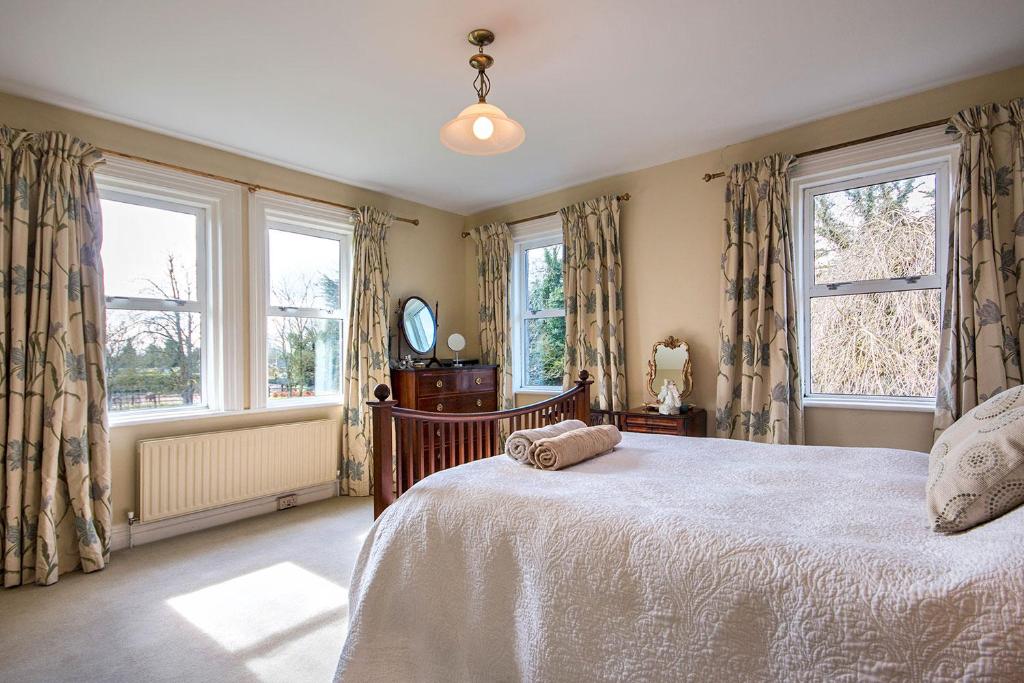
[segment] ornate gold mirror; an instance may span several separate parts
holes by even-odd
[[[692,392],[692,372],[690,354],[688,343],[671,335],[666,338],[655,343],[652,349],[651,357],[648,363],[647,386],[650,396],[656,407],[658,395],[665,380],[674,381],[680,393],[680,398],[685,398]]]

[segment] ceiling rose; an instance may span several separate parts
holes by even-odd
[[[485,101],[490,89],[490,80],[485,71],[493,65],[493,58],[483,52],[483,48],[494,41],[494,33],[486,29],[477,29],[468,33],[467,40],[479,49],[469,60],[470,66],[478,71],[473,84],[478,96],[478,101],[462,110],[459,115],[442,126],[439,136],[443,145],[459,153],[481,156],[498,154],[513,150],[525,140],[525,130],[520,124],[506,115],[503,110]]]

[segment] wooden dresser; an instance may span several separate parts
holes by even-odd
[[[697,437],[705,437],[707,433],[707,415],[704,409],[695,407],[684,413],[676,415],[663,415],[640,407],[624,411],[592,411],[592,424],[614,424],[622,431]]]
[[[455,413],[487,412],[497,410],[497,365],[467,365],[462,367],[402,369],[391,370],[394,398],[400,407],[432,412]]]

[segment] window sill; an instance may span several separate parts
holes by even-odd
[[[129,414],[110,414],[109,421],[109,428],[116,429],[121,427],[182,421],[186,420],[192,421],[238,414],[244,411],[222,411],[207,409],[191,410],[169,411]]]
[[[818,396],[810,397],[804,396],[803,403],[804,408],[833,408],[863,410],[898,411],[934,413],[935,409],[935,399],[883,399],[836,397],[826,397]]]
[[[558,388],[539,388],[521,387],[514,390],[514,394],[518,395],[523,394],[528,394],[549,395],[554,396],[562,393],[564,389]]]
[[[306,400],[283,402],[279,405],[274,405],[261,408],[234,410],[184,410],[177,412],[166,411],[157,413],[111,416],[109,420],[109,429],[155,424],[246,416],[273,413],[281,413],[306,409],[340,407],[343,403],[337,397],[328,399]]]
[[[288,399],[268,400],[266,406],[262,408],[251,410],[245,412],[275,412],[285,410],[292,410],[308,408],[342,406],[342,400],[340,396],[297,398]]]

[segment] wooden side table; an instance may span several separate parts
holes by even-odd
[[[707,437],[707,414],[703,408],[695,407],[684,413],[676,415],[663,415],[640,407],[622,411],[593,411],[593,424],[615,424],[621,431],[699,437]]]

